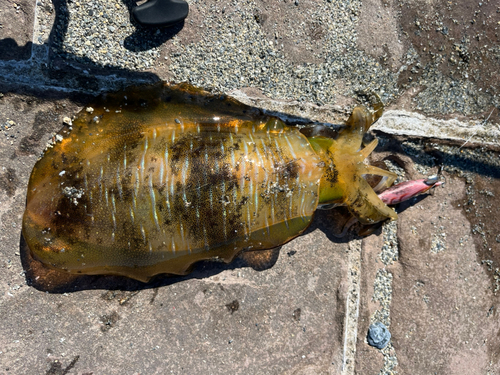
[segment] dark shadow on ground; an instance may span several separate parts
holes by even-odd
[[[27,43],[23,46],[19,46],[15,40],[11,38],[0,39],[0,60],[8,61],[9,60],[28,60],[31,55],[32,45],[31,41]]]
[[[0,78],[0,89],[2,93],[11,92],[44,98],[48,96],[53,99],[71,98],[72,92],[80,90],[84,92],[99,92],[102,88],[102,78],[108,76],[112,81],[115,76],[123,81],[123,87],[139,82],[146,83],[152,83],[158,81],[159,77],[153,73],[136,71],[112,65],[101,65],[88,58],[76,55],[63,50],[63,41],[67,34],[69,21],[68,0],[52,0],[55,13],[55,20],[51,30],[48,44],[41,47],[49,50],[49,59],[47,66],[42,69],[48,81],[57,81],[57,85],[50,85],[41,89],[33,85],[19,84],[9,81],[3,82]],[[137,3],[132,0],[121,0],[129,11],[130,17],[129,21],[135,28],[135,32],[123,40],[123,47],[133,52],[146,51],[161,45],[174,36],[183,28],[184,22],[168,28],[143,27],[136,22],[131,15],[131,11]],[[0,39],[0,60],[29,61],[34,46],[31,41],[22,46],[17,45],[16,41],[11,38]],[[78,94],[73,96],[78,99]],[[103,25],[103,30],[107,29]]]
[[[493,154],[499,150],[493,151],[483,146],[481,156],[479,160],[476,152],[472,152],[467,148],[459,149],[464,141],[448,141],[427,139],[423,139],[419,137],[399,136],[391,136],[376,130],[377,139],[384,139],[383,145],[379,144],[377,151],[380,152],[389,151],[394,154],[398,153],[409,156],[415,162],[429,167],[446,166],[465,172],[476,173],[483,176],[500,179],[500,169],[498,166],[497,157]],[[436,145],[445,145],[454,146],[451,152],[441,147],[441,148]]]

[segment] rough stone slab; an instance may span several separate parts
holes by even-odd
[[[432,199],[424,200],[409,208],[399,222],[400,260],[390,268],[395,278],[393,301],[391,309],[393,341],[398,354],[399,366],[404,373],[423,374],[433,373],[446,374],[468,373],[475,374],[495,373],[498,368],[498,331],[500,327],[496,312],[489,309],[498,303],[498,296],[494,294],[489,272],[481,263],[481,259],[470,223],[464,212],[467,186],[462,179],[447,178],[447,190],[439,189]]]
[[[58,361],[65,367],[78,356],[74,369],[80,373],[88,372],[112,374],[135,373],[172,373],[259,374],[264,370],[270,374],[325,373],[331,370],[338,372],[342,363],[343,281],[346,269],[341,260],[345,255],[345,246],[333,246],[321,231],[317,230],[283,247],[280,259],[271,270],[259,272],[246,268],[227,269],[212,276],[213,267],[205,267],[205,272],[162,288],[141,290],[137,292],[86,291],[63,295],[46,294],[24,286],[18,289],[4,287],[4,296],[0,311],[3,317],[1,327],[3,334],[0,342],[2,361],[14,373],[44,373]],[[13,275],[21,271],[17,261],[7,275],[11,281]],[[291,251],[297,251],[292,257],[286,254]]]

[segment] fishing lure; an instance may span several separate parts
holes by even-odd
[[[362,225],[397,219],[397,214],[381,200],[363,176],[374,175],[383,177],[375,190],[385,190],[393,184],[396,174],[365,164],[364,159],[377,147],[376,139],[362,148],[362,137],[383,110],[379,103],[374,114],[363,107],[356,107],[337,138],[313,130],[307,137],[296,128],[285,125],[281,120],[225,96],[215,96],[186,84],[171,86],[163,83],[108,95],[92,108],[83,109],[73,122],[73,130],[63,129],[57,137],[59,141],[36,163],[30,178],[23,224],[23,234],[34,258],[49,267],[75,274],[97,274],[122,275],[145,282],[157,274],[187,274],[196,262],[210,258],[230,262],[241,252],[271,249],[284,244],[300,234],[309,226],[316,208],[344,205]],[[408,195],[393,187],[383,199],[389,203],[399,202]],[[437,181],[426,184],[421,180],[409,197],[436,185]]]

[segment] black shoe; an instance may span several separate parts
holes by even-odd
[[[132,15],[138,23],[145,26],[153,26],[157,27],[164,26],[171,26],[182,21],[187,17],[189,10],[188,3],[182,0],[150,0],[145,3],[132,9]]]

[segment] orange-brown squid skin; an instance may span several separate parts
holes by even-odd
[[[219,259],[228,263],[243,250],[266,250],[282,245],[300,234],[307,228],[318,205],[345,205],[360,222],[369,224],[396,217],[396,213],[382,202],[362,176],[368,174],[384,176],[383,188],[392,185],[396,175],[363,163],[376,144],[376,140],[362,149],[362,137],[377,116],[362,107],[355,108],[344,129],[336,139],[323,136],[306,137],[294,127],[287,126],[280,120],[228,97],[214,96],[186,84],[176,85],[157,84],[107,96],[94,106],[93,112],[82,110],[73,123],[73,131],[61,131],[62,141],[46,151],[33,169],[28,188],[26,209],[23,220],[23,234],[34,258],[49,267],[77,274],[100,274],[121,275],[144,281],[158,274],[186,274],[195,262],[207,259]]]

